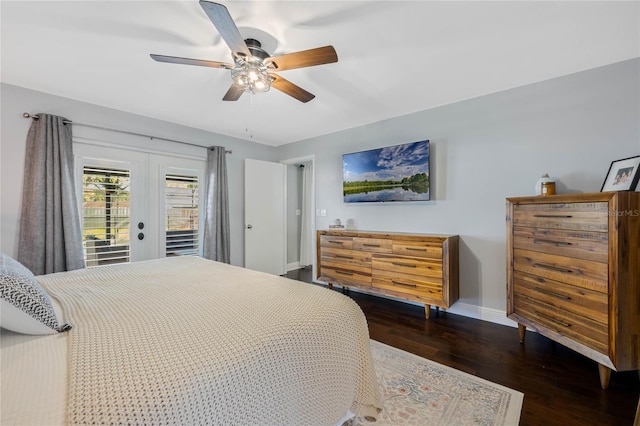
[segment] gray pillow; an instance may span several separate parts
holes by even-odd
[[[57,315],[46,290],[38,284],[34,275],[23,265],[14,259],[0,252],[0,327],[23,334],[52,334],[68,330],[72,327],[68,324],[60,325]]]

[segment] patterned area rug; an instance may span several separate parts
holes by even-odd
[[[371,345],[380,391],[383,409],[376,422],[370,422],[363,418],[357,418],[347,422],[344,426],[431,425],[500,425],[509,426],[518,424],[524,395],[519,392],[389,346],[371,339]]]

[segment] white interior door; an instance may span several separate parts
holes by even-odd
[[[286,249],[285,232],[286,216],[285,193],[286,166],[283,164],[257,160],[245,159],[245,267],[251,269],[278,275],[286,274]]]

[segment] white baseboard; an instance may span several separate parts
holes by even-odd
[[[506,311],[478,306],[460,302],[457,302],[450,307],[447,311],[455,314],[477,319],[513,327],[517,327],[517,323],[506,317]]]
[[[298,262],[288,263],[287,266],[287,272],[298,269],[302,268],[301,267],[299,261]]]
[[[506,316],[506,311],[469,304],[461,302],[456,302],[449,308],[446,311],[454,314],[481,320],[512,327],[517,327],[517,323]],[[418,306],[424,306],[423,304],[383,295],[374,295],[377,297],[381,297],[403,302]],[[350,291],[363,292],[361,293],[370,294],[363,291],[358,291],[358,289],[350,289]],[[326,286],[328,284],[314,280],[315,283],[321,284]]]

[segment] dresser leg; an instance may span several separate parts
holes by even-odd
[[[600,380],[601,385],[602,389],[606,389],[608,388],[611,374],[611,369],[601,364],[598,364]]]
[[[518,328],[520,343],[524,343],[524,341],[526,333],[526,326],[522,324],[518,324]]]
[[[330,281],[328,284],[328,289],[331,289],[329,290],[333,289],[333,285]]]
[[[430,319],[430,313],[431,305],[427,304],[425,304],[425,317],[426,319]]]

